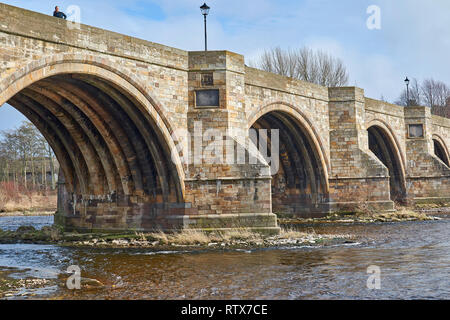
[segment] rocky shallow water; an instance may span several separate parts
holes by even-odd
[[[92,245],[94,238],[75,246],[24,243],[0,244],[0,296],[5,299],[241,299],[450,299],[450,283],[448,277],[450,270],[450,221],[446,215],[439,215],[441,220],[392,222],[317,224],[313,226],[314,234],[309,225],[298,225],[299,231],[312,234],[310,242],[284,239],[276,245],[259,246],[236,243],[232,245],[212,244],[190,246],[180,245],[153,246],[129,245],[139,239],[110,239],[108,245]],[[68,266],[80,266],[82,279],[82,290],[69,290],[66,285]],[[381,290],[371,290],[367,288],[367,268],[372,265],[379,266],[381,271]],[[326,242],[316,241],[319,237],[329,240],[349,233],[352,238]],[[5,229],[0,218],[0,228]]]

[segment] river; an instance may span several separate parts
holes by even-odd
[[[198,251],[156,252],[149,249],[124,249],[73,248],[50,245],[32,245],[26,244],[0,245],[0,271],[8,271],[7,279],[21,279],[28,278],[49,279],[49,284],[37,290],[22,290],[19,294],[3,298],[11,299],[39,298],[88,299],[450,299],[450,219],[446,217],[440,221],[334,225],[314,228],[317,233],[332,234],[353,234],[359,239],[357,243],[325,247],[304,247],[232,251]],[[61,274],[71,265],[79,265],[83,277],[93,278],[102,282],[106,287],[72,291],[62,286]],[[38,228],[52,223],[52,217],[27,217],[23,218],[3,217],[0,221],[0,229],[14,229],[19,225],[32,225]],[[367,268],[372,265],[380,267],[380,289],[367,289]]]

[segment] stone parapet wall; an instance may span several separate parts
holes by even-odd
[[[94,27],[81,24],[77,27],[70,27],[71,22],[48,15],[26,10],[8,5],[4,4],[0,4],[0,32],[5,33],[11,36],[18,36],[37,41],[44,41],[52,52],[56,48],[70,47],[75,49],[84,50],[116,56],[133,60],[140,60],[141,62],[154,64],[186,71],[188,70],[188,52],[182,50],[147,41]],[[26,47],[20,47],[15,52],[16,57],[28,59],[33,57],[32,48]],[[8,38],[9,42],[14,42]]]
[[[47,65],[61,62],[63,56],[74,63],[78,61],[89,64],[113,66],[115,72],[122,71],[126,74],[132,73],[134,82],[136,82],[154,98],[156,103],[160,104],[161,110],[165,117],[170,118],[174,128],[185,127],[188,95],[187,86],[188,52],[86,25],[80,25],[80,29],[70,29],[67,25],[67,21],[38,13],[21,9],[0,3],[0,50],[2,58],[0,62],[0,80],[8,78],[19,78],[36,64]],[[22,69],[28,65],[27,71]],[[1,88],[2,93],[6,88]],[[5,102],[0,99],[0,104]]]

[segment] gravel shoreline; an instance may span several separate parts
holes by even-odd
[[[166,234],[161,232],[151,233],[95,234],[66,233],[55,227],[45,227],[40,230],[25,226],[19,228],[15,231],[0,231],[0,243],[5,244],[23,243],[34,244],[51,244],[72,247],[124,248],[150,248],[154,251],[172,251],[181,249],[188,250],[199,250],[245,249],[293,246],[303,245],[316,246],[344,243],[354,243],[354,237],[343,234],[317,234],[313,232],[306,233],[288,229],[283,229],[279,235],[265,235],[242,229],[231,230],[221,233],[209,233],[193,230],[185,230],[176,233]]]
[[[16,217],[27,216],[51,216],[55,214],[56,208],[55,210],[47,209],[49,210],[31,211],[24,211],[4,212],[0,212],[0,217],[11,217],[18,216]]]
[[[237,229],[219,233],[212,232],[208,233],[197,230],[185,230],[171,234],[166,234],[162,232],[145,233],[139,232],[131,232],[119,234],[98,234],[92,233],[84,234],[64,232],[56,226],[47,226],[39,230],[29,226],[23,226],[14,231],[4,231],[0,229],[0,243],[23,243],[52,244],[77,247],[124,247],[151,248],[155,250],[174,250],[181,248],[208,249],[241,248],[245,249],[252,248],[276,247],[306,245],[321,245],[356,242],[352,235],[326,235],[313,232],[301,232],[295,229],[301,225],[345,224],[350,223],[369,223],[438,220],[443,218],[428,215],[432,214],[450,214],[450,207],[441,207],[439,208],[422,208],[418,210],[413,210],[404,208],[395,212],[379,213],[334,214],[324,218],[307,219],[297,218],[279,218],[279,224],[282,228],[280,235],[270,236],[252,232],[245,229]],[[42,211],[35,215],[43,215]]]

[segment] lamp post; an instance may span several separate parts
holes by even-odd
[[[209,13],[210,8],[205,2],[200,8],[202,13],[204,17],[204,21],[205,39],[205,51],[207,51],[207,16]]]
[[[406,85],[407,91],[407,106],[408,108],[410,103],[409,94],[409,85],[410,81],[407,76],[406,79],[404,81]]]

